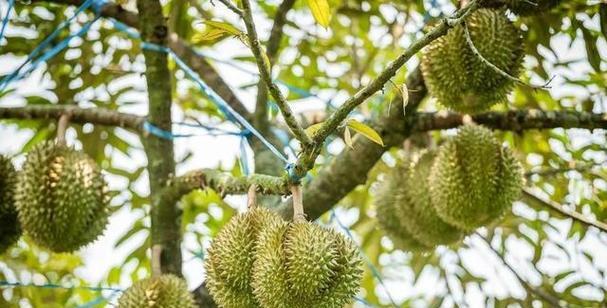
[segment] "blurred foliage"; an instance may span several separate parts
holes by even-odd
[[[373,306],[429,306],[436,307],[467,306],[524,307],[548,305],[542,294],[562,300],[566,307],[604,307],[607,289],[607,235],[549,210],[541,204],[518,202],[501,224],[480,230],[458,246],[437,248],[432,254],[414,254],[395,250],[376,225],[372,195],[378,180],[404,150],[392,149],[370,173],[368,181],[351,192],[335,209],[336,217],[329,212],[319,220],[340,229],[340,223],[350,229],[368,261],[360,297]],[[289,86],[288,99],[303,109],[328,111],[374,77],[424,32],[424,24],[455,10],[451,1],[397,0],[329,0],[332,18],[327,30],[315,22],[306,1],[297,1],[289,16],[281,43],[282,51],[274,70],[278,79]],[[607,8],[598,1],[571,0],[542,15],[523,18],[510,16],[524,32],[527,68],[523,78],[539,85],[556,76],[549,91],[517,86],[508,106],[496,106],[496,111],[512,108],[606,112]],[[12,104],[75,104],[144,114],[146,93],[140,78],[146,67],[138,44],[113,28],[111,22],[101,19],[83,39],[75,39],[66,50],[50,60],[27,79],[39,87],[33,91],[16,91],[0,97],[2,104],[10,98]],[[546,197],[597,220],[607,221],[607,176],[604,131],[554,129],[545,131],[505,132],[500,136],[516,153],[530,173],[527,184],[544,192]],[[116,260],[98,285],[123,287],[149,274],[149,223],[145,161],[138,138],[125,130],[89,125],[73,126],[77,144],[102,166],[113,187],[116,212],[124,206],[131,215],[131,226],[114,242],[114,249],[128,252],[123,260]],[[204,0],[163,0],[171,29],[201,50],[225,59],[228,55],[239,66],[254,70],[253,57],[239,38],[244,26],[221,5]],[[0,257],[0,280],[82,286],[91,285],[78,274],[84,265],[80,255],[52,254],[41,250],[24,240]],[[18,63],[76,9],[37,1],[30,4],[17,2],[1,51],[2,63]],[[191,260],[203,257],[210,240],[236,212],[236,202],[228,205],[216,191],[195,191],[182,199],[185,266],[194,266]],[[100,294],[87,289],[2,288],[0,306],[69,307],[95,300]],[[173,87],[178,118],[193,117],[216,124],[226,121],[218,110],[171,64],[176,76]],[[55,137],[53,121],[2,121],[2,126],[29,133],[19,153],[26,153],[35,143]],[[403,83],[407,69],[403,69],[382,91],[360,107],[353,116],[367,120],[386,110],[397,86]],[[255,12],[262,38],[266,38],[279,1],[258,1]],[[344,147],[342,139],[334,138],[327,144],[312,175]],[[243,77],[243,84],[229,84],[244,97],[252,96],[256,78]],[[432,132],[421,146],[436,146],[449,132]],[[93,14],[82,14],[68,30],[75,31]],[[421,107],[425,111],[441,108],[428,98]],[[191,153],[185,152],[178,165],[192,164]],[[238,164],[220,167],[239,175]],[[134,9],[133,0],[120,2],[126,9]],[[58,39],[69,35],[66,29]],[[213,63],[221,71],[225,66]],[[410,69],[418,62],[412,59]],[[544,170],[564,170],[550,173]]]

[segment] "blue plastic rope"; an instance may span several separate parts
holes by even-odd
[[[247,176],[251,174],[253,172],[252,171],[249,165],[247,149],[248,143],[246,136],[242,136],[240,140],[240,166],[243,174]]]
[[[48,47],[52,42],[61,32],[67,26],[82,12],[89,8],[96,1],[103,1],[101,0],[86,0],[76,11],[71,17],[64,21],[32,51],[25,60],[15,71],[8,75],[0,81],[0,92],[2,92],[12,81],[21,79],[29,73],[34,70],[37,65],[44,60],[48,60],[49,59],[63,49],[68,46],[70,40],[76,36],[81,36],[89,29],[91,24],[98,19],[99,15],[92,21],[85,24],[81,30],[76,33],[76,35],[71,35],[67,38],[63,40],[56,46],[51,49],[47,54],[43,54],[38,60],[34,61],[35,58]],[[29,62],[33,62],[31,66],[25,73],[21,73],[21,71]]]
[[[361,253],[364,258],[366,263],[372,274],[378,281],[386,293],[391,303],[394,307],[398,307],[385,284],[380,272],[364,253]],[[331,215],[330,222],[335,221],[338,225],[346,234],[354,243],[355,240],[349,228],[344,225],[339,219],[336,214],[334,209],[331,209]],[[362,251],[359,246],[359,251],[363,252]]]
[[[2,25],[0,29],[0,41],[2,40],[4,32],[9,20],[10,12],[14,4],[14,0],[9,0],[8,3],[8,7],[4,18],[2,21]]]

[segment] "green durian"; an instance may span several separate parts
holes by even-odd
[[[56,252],[71,252],[92,242],[102,234],[108,221],[109,209],[109,197],[104,179],[97,165],[86,154],[63,145],[46,142],[35,146],[28,154],[22,170],[18,178],[15,201],[19,220],[24,231],[36,244]]]
[[[392,241],[396,249],[411,251],[424,251],[429,250],[432,248],[423,244],[414,238],[400,219],[401,215],[397,214],[398,203],[396,201],[398,193],[401,189],[401,185],[409,175],[409,160],[404,163],[400,162],[386,174],[385,179],[381,181],[377,191],[374,196],[376,209],[376,216],[380,227]]]
[[[255,247],[259,232],[272,222],[283,220],[278,215],[264,208],[252,208],[247,212],[233,217],[223,228],[214,239],[208,251],[205,266],[207,275],[206,286],[219,307],[235,308],[260,307],[254,297],[251,285],[251,273],[255,256]]]
[[[428,179],[433,164],[435,152],[426,152],[421,155],[417,161],[409,165],[405,177],[402,181],[396,193],[396,215],[398,215],[402,225],[416,240],[428,247],[434,247],[438,245],[446,245],[455,243],[461,240],[464,235],[463,231],[447,223],[440,218],[432,204]]]
[[[431,94],[436,97],[439,103],[451,109],[462,112],[476,112],[488,109],[497,103],[504,102],[514,85],[513,81],[503,76],[487,65],[472,51],[467,42],[463,25],[458,25],[443,36],[435,40],[424,49],[421,61],[421,67],[426,86]],[[472,13],[465,21],[475,46],[484,58],[512,76],[518,76],[522,67],[522,61],[524,54],[521,33],[506,16],[504,10],[480,9]]]
[[[255,295],[262,307],[283,308],[305,308],[309,307],[328,308],[342,308],[351,301],[358,291],[362,274],[362,260],[352,242],[341,234],[334,231],[309,222],[289,222],[277,220],[268,225],[265,229],[260,231],[257,246],[257,253],[253,266],[253,276],[252,287]]]
[[[17,174],[9,158],[8,158],[0,154],[0,254],[5,251],[18,240],[22,233],[20,225],[18,221],[17,213],[14,202],[14,194],[16,178]]]
[[[559,5],[562,0],[491,0],[487,1],[484,1],[483,6],[486,7],[506,7],[516,14],[522,16],[528,16],[540,14],[544,12],[548,11],[555,7]]]
[[[455,137],[445,142],[440,148],[431,170],[429,179],[431,199],[437,213],[444,221],[461,229],[471,231],[479,227],[490,224],[498,219],[508,210],[519,195],[523,184],[522,168],[508,149],[503,147],[491,131],[484,127],[476,125],[464,125]]]
[[[119,299],[118,304],[118,308],[192,308],[196,307],[194,299],[192,295],[187,288],[186,282],[182,279],[170,274],[163,275],[149,278],[135,282],[131,287],[127,289]]]

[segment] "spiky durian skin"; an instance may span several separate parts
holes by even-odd
[[[262,307],[289,308],[319,307],[324,308],[340,308],[349,303],[360,287],[360,281],[362,277],[362,261],[353,243],[342,235],[332,230],[324,228],[309,222],[297,222],[289,223],[282,221],[276,221],[260,232],[257,247],[257,255],[254,262],[253,279],[253,287],[254,293]]]
[[[481,226],[487,225],[500,218],[518,197],[523,183],[522,169],[520,165],[512,156],[509,150],[502,147],[498,140],[489,129],[476,125],[464,125],[455,137],[443,144],[440,148],[431,170],[429,179],[431,199],[437,213],[444,221],[461,229],[471,231]]]
[[[421,67],[425,82],[430,93],[437,98],[439,103],[451,109],[463,112],[476,112],[488,109],[497,103],[506,101],[508,93],[513,89],[513,82],[495,71],[487,65],[472,51],[467,42],[463,25],[458,25],[443,36],[437,39],[424,49],[421,62]],[[466,20],[472,41],[480,53],[487,60],[512,76],[518,76],[522,67],[523,51],[521,33],[506,16],[503,10],[479,9],[470,15]]]
[[[399,217],[402,224],[414,238],[424,245],[430,247],[434,247],[438,245],[446,245],[455,243],[462,239],[464,234],[461,230],[443,221],[438,215],[432,203],[430,192],[428,179],[435,155],[435,152],[425,152],[418,160],[408,166],[409,169],[397,193],[396,201],[397,207],[396,213]]]
[[[187,286],[184,280],[168,273],[157,277],[153,277],[138,281],[125,291],[118,301],[118,308],[192,308],[196,307],[192,294],[188,291]]]
[[[255,247],[259,231],[265,228],[274,221],[282,221],[278,215],[264,208],[254,208],[243,214],[240,214],[232,218],[214,239],[212,244],[208,251],[208,256],[205,262],[207,277],[206,283],[210,293],[219,306],[228,308],[235,307],[260,307],[254,297],[251,285],[251,278],[253,262],[255,255]]]
[[[24,231],[36,244],[56,252],[71,252],[93,241],[102,234],[107,223],[109,212],[109,197],[107,193],[106,184],[98,167],[86,154],[63,145],[48,142],[37,145],[29,152],[18,179],[15,201],[18,213],[19,220]]]
[[[14,202],[14,194],[16,178],[17,174],[9,158],[8,158],[0,154],[0,254],[2,253],[18,240],[21,234],[21,228],[19,224],[16,210]]]
[[[528,16],[540,14],[544,12],[548,11],[560,4],[561,0],[491,0],[489,1],[485,1],[482,5],[485,7],[507,7],[514,13],[521,16]]]
[[[416,240],[404,225],[400,218],[399,211],[399,201],[397,201],[398,193],[401,189],[402,184],[409,175],[410,170],[409,167],[410,161],[400,162],[392,169],[387,173],[385,178],[381,183],[375,195],[376,216],[380,227],[392,241],[397,249],[409,251],[425,251],[430,249],[431,247],[425,245]]]

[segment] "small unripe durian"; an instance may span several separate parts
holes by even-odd
[[[168,273],[157,277],[153,277],[138,281],[125,291],[118,301],[118,308],[192,308],[196,307],[192,294],[188,291],[187,286],[184,280]]]
[[[21,235],[21,229],[18,221],[16,207],[15,209],[14,194],[16,178],[17,174],[9,158],[0,155],[0,255],[13,244],[16,242]]]
[[[254,297],[251,285],[251,273],[255,256],[255,247],[259,232],[275,221],[283,221],[278,215],[264,208],[253,208],[243,214],[239,214],[231,219],[214,238],[205,261],[205,267],[207,276],[206,285],[218,306],[227,308],[248,307],[260,307]]]
[[[397,209],[396,213],[399,217],[402,224],[411,234],[416,240],[429,247],[452,244],[462,239],[464,234],[463,231],[447,223],[440,218],[432,204],[428,179],[433,164],[435,152],[426,152],[414,163],[409,165],[409,170],[396,193],[396,201]]]
[[[358,291],[362,274],[362,261],[353,243],[341,234],[309,222],[299,222],[273,221],[269,226],[260,231],[257,246],[257,253],[253,269],[253,291],[262,307],[285,308],[302,308],[306,307],[341,308],[351,301]]]
[[[421,62],[421,67],[426,85],[430,93],[437,98],[439,103],[451,109],[462,112],[476,112],[485,110],[497,103],[505,101],[508,93],[513,89],[513,81],[501,75],[481,60],[468,45],[463,24],[449,30],[448,34],[437,39],[424,49]],[[482,56],[487,60],[512,76],[518,76],[522,66],[523,53],[521,33],[506,16],[503,10],[480,9],[470,14],[466,21],[472,41]]]
[[[84,153],[65,146],[47,142],[36,146],[28,154],[18,179],[15,199],[19,220],[25,232],[36,244],[56,252],[71,252],[93,241],[101,235],[107,223],[109,212],[109,198],[105,182],[98,166]]]
[[[399,163],[387,173],[385,179],[381,182],[375,195],[376,214],[379,225],[394,244],[396,249],[411,251],[425,251],[430,249],[431,247],[425,245],[416,240],[404,225],[400,218],[402,216],[397,214],[399,206],[397,199],[397,193],[401,188],[403,182],[409,175],[408,161],[404,163]]]
[[[430,187],[430,195],[437,213],[444,221],[461,229],[470,231],[493,222],[499,218],[508,210],[519,195],[523,184],[522,168],[508,149],[503,147],[494,135],[489,129],[476,125],[464,125],[460,130],[458,135],[444,143],[440,148],[431,170],[429,179]]]

